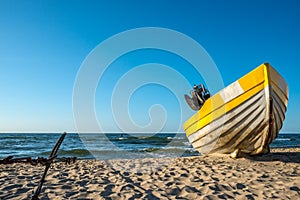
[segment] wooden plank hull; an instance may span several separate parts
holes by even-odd
[[[252,155],[263,154],[269,152],[269,144],[277,137],[278,133],[282,126],[287,108],[288,96],[288,86],[284,79],[266,62],[243,77],[222,90],[205,102],[202,108],[184,124],[184,129],[191,144],[202,154],[209,154],[214,153],[229,154],[236,151]]]

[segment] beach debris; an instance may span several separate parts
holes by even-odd
[[[40,181],[37,189],[32,197],[32,200],[39,200],[39,198],[38,197],[41,191],[47,173],[53,160],[57,155],[58,150],[65,137],[67,133],[65,131],[58,140],[53,149],[48,159],[47,160],[45,166],[46,164],[45,170],[42,177]]]
[[[29,163],[34,166],[39,164],[44,165],[45,165],[49,162],[63,162],[66,164],[76,163],[77,157],[64,157],[60,158],[56,157],[51,158],[39,157],[35,159],[31,158],[32,157],[17,158],[13,158],[13,156],[9,156],[5,158],[1,160],[0,159],[0,164],[5,164],[22,163]]]
[[[76,163],[77,157],[63,157],[65,158],[60,158],[59,161],[64,162],[66,163],[64,164],[69,164],[73,163],[74,165],[75,161]]]

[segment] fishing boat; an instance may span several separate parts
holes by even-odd
[[[270,150],[269,145],[278,135],[279,131],[282,127],[288,103],[288,86],[286,82],[278,72],[268,63],[264,63],[238,80],[223,89],[205,101],[202,108],[184,123],[183,127],[192,146],[202,154],[230,154],[232,158],[241,155],[256,155],[268,153]]]

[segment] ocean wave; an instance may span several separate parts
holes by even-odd
[[[86,149],[72,149],[70,150],[59,150],[57,154],[59,156],[67,156],[84,157],[88,157],[92,154]],[[47,152],[42,152],[41,155],[46,156],[50,155],[51,153],[51,151],[45,151]]]
[[[146,153],[152,152],[156,152],[167,153],[165,154],[170,153],[179,153],[187,151],[193,151],[193,149],[184,147],[148,147],[150,148],[146,148],[131,150],[129,151],[139,153],[148,152]]]
[[[109,140],[118,146],[118,144],[122,144],[120,145],[127,144],[134,144],[132,145],[138,144],[142,144],[159,145],[165,145],[170,143],[171,142],[182,142],[182,140],[177,140],[171,137],[160,137],[156,136],[144,137],[132,137],[124,136],[126,137],[118,138],[120,137],[113,138],[109,138]],[[179,144],[182,145],[182,143]]]
[[[288,141],[292,139],[289,138],[279,138],[275,139],[275,141]]]

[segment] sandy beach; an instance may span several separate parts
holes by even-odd
[[[284,199],[300,199],[300,148],[292,149],[272,149],[272,153],[258,157],[234,159],[224,156],[189,157],[181,158],[168,158],[146,159],[101,161],[93,160],[78,160],[75,164],[55,163],[49,170],[40,197],[42,199],[269,199],[273,198]],[[30,199],[37,186],[41,176],[44,170],[44,166],[33,166],[29,164],[22,164],[18,163],[9,165],[0,165],[0,199]]]

